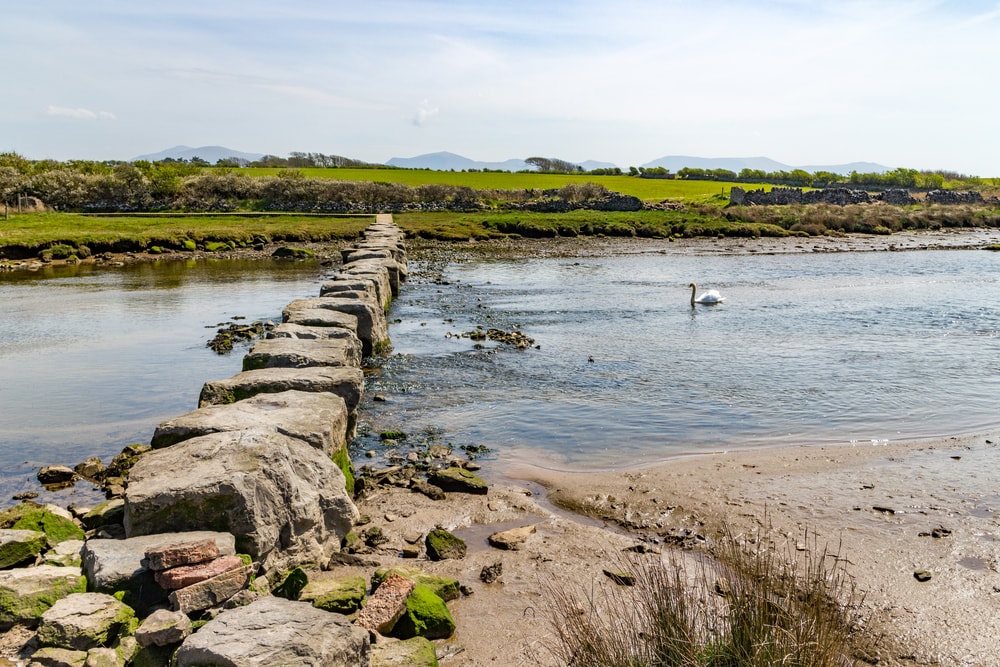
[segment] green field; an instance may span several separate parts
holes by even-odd
[[[666,199],[688,202],[717,200],[717,196],[722,195],[728,200],[729,191],[734,185],[748,189],[772,189],[771,185],[691,180],[642,178],[631,176],[598,176],[586,174],[567,174],[488,172],[463,172],[392,169],[307,168],[296,170],[308,178],[325,178],[350,181],[368,181],[396,183],[412,186],[439,184],[470,187],[479,190],[555,189],[568,184],[596,183],[612,191],[635,196],[647,202],[654,202]],[[233,170],[251,176],[274,176],[288,173],[289,169],[275,168],[245,168]]]
[[[321,216],[286,214],[265,215],[241,214],[88,215],[69,213],[30,213],[12,216],[9,220],[0,219],[0,246],[18,246],[26,248],[39,248],[55,243],[89,246],[96,250],[119,247],[136,250],[155,245],[182,246],[186,239],[199,244],[214,241],[233,242],[236,246],[250,244],[257,238],[269,241],[302,240],[323,241],[356,237],[372,220],[371,216]]]

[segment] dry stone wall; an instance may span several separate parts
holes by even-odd
[[[830,188],[804,191],[798,188],[774,188],[769,191],[763,189],[749,190],[734,186],[730,194],[730,205],[750,206],[757,205],[782,205],[823,203],[842,206],[853,204],[865,204],[879,202],[902,206],[915,204],[919,202],[905,189],[891,189],[875,194],[871,194],[865,191],[845,188]],[[948,190],[934,190],[927,193],[925,201],[932,204],[988,204],[993,205],[1000,203],[995,196],[986,201],[978,191],[960,192]]]

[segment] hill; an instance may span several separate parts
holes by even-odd
[[[891,170],[887,167],[876,163],[866,162],[858,162],[836,165],[815,165],[795,166],[787,165],[766,157],[745,157],[709,158],[690,156],[665,156],[642,165],[645,168],[662,167],[675,173],[685,167],[705,169],[725,169],[738,173],[743,169],[762,170],[766,172],[789,171],[801,169],[811,173],[826,171],[842,175],[847,175],[854,171],[861,173],[883,173]]]
[[[243,152],[221,146],[205,146],[196,148],[180,145],[156,153],[138,156],[132,159],[132,161],[144,160],[153,162],[166,159],[183,160],[189,160],[195,157],[202,159],[211,164],[215,164],[218,160],[228,158],[235,158],[253,161],[263,158],[264,154]]]
[[[393,157],[385,164],[395,167],[414,169],[427,169],[439,171],[457,171],[480,170],[497,170],[515,172],[527,170],[531,171],[536,170],[534,166],[527,163],[522,159],[510,159],[500,162],[477,161],[463,156],[448,152],[438,152],[407,158]],[[587,171],[599,168],[615,168],[613,163],[588,160],[577,164]]]

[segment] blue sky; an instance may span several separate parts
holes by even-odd
[[[341,0],[173,0],[169,3],[109,0],[34,0],[9,4],[0,23],[0,53],[5,91],[0,109],[0,151],[14,150],[32,159],[125,159],[177,145],[214,145],[284,156],[293,151],[323,152],[376,162],[445,150],[488,162],[539,155],[577,162],[592,159],[629,167],[666,155],[765,156],[793,165],[873,161],[892,167],[943,168],[983,176],[1000,176],[999,89],[995,70],[1000,63],[1000,1],[656,0],[507,1]]]

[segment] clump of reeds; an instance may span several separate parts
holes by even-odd
[[[775,549],[764,540],[743,541],[726,529],[710,557],[675,551],[656,559],[623,558],[619,568],[628,568],[635,578],[634,586],[606,586],[586,594],[565,590],[550,590],[550,614],[554,640],[551,649],[557,659],[572,667],[638,667],[642,666],[729,667],[781,666],[794,667],[828,667],[852,665],[852,633],[859,619],[855,616],[860,600],[836,553],[823,550],[795,548]]]

